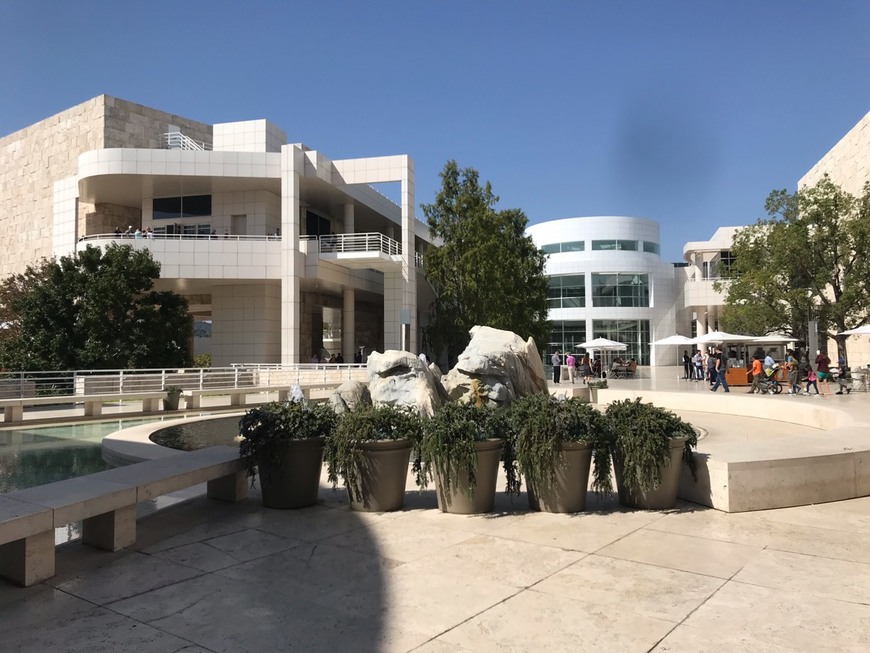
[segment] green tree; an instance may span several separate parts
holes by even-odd
[[[815,186],[802,188],[791,195],[784,190],[772,191],[764,205],[770,217],[740,231],[735,235],[731,250],[733,261],[726,272],[730,280],[714,284],[717,290],[727,290],[726,306],[722,318],[723,329],[759,335],[779,331],[807,341],[807,320],[816,318],[821,334],[836,340],[840,355],[846,356],[845,345],[846,337],[837,334],[865,322],[870,314],[870,183],[865,185],[862,196],[857,198],[844,191],[825,175]]]
[[[0,286],[0,317],[4,324],[0,341],[0,364],[11,370],[58,370],[169,367],[187,366],[191,363],[190,338],[192,323],[186,299],[172,292],[160,292],[153,289],[154,279],[159,278],[160,266],[147,250],[135,250],[129,245],[111,245],[105,251],[89,246],[83,251],[58,259],[45,260],[27,268],[24,273],[9,277]]]
[[[442,184],[433,204],[421,205],[432,235],[440,245],[427,250],[424,260],[424,273],[434,291],[435,298],[431,310],[429,326],[424,330],[425,342],[437,352],[446,351],[451,365],[469,342],[469,330],[474,324],[512,331],[524,338],[533,337],[538,344],[547,342],[549,327],[547,320],[548,281],[544,273],[545,255],[524,232],[529,219],[518,209],[495,210],[498,196],[493,194],[490,183],[480,185],[478,172],[472,168],[459,169],[455,161],[448,161],[440,175]]]

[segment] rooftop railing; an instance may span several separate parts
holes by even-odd
[[[176,150],[201,151],[211,151],[213,144],[194,140],[180,132],[168,132],[164,134],[164,145],[165,149]]]

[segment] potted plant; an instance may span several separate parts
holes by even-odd
[[[696,480],[696,469],[692,449],[697,446],[697,435],[693,427],[666,409],[642,402],[640,398],[633,400],[614,401],[606,408],[608,447],[613,457],[614,471],[620,503],[627,506],[658,510],[671,508],[675,505],[681,466],[685,462]]]
[[[183,390],[180,386],[172,385],[168,385],[162,389],[167,393],[167,397],[163,401],[164,410],[177,410],[179,407],[179,401],[183,394]]]
[[[418,485],[425,488],[430,478],[434,479],[439,510],[459,514],[475,514],[489,512],[493,509],[499,461],[510,428],[505,409],[462,402],[445,404],[428,420],[424,422],[418,460],[415,464]],[[506,447],[503,459],[509,492],[519,492],[519,483],[510,448]]]
[[[538,511],[559,512],[578,512],[585,509],[590,465],[594,451],[595,457],[595,486],[610,486],[610,457],[606,437],[607,431],[603,415],[588,403],[575,398],[559,400],[549,394],[528,395],[514,402],[510,409],[513,436],[512,445],[520,474],[526,479],[530,509]]]
[[[330,482],[336,487],[340,476],[344,480],[352,510],[383,512],[397,510],[403,507],[411,451],[420,439],[421,416],[408,407],[359,405],[353,409],[340,415],[334,433],[327,439],[325,452]]]
[[[309,404],[305,401],[272,402],[249,410],[238,422],[241,437],[240,456],[245,462],[248,476],[253,477],[259,472],[263,506],[271,508],[303,508],[317,503],[325,438],[330,435],[337,421],[334,411],[327,404]]]

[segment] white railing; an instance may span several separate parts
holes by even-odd
[[[172,150],[205,151],[212,151],[212,144],[201,141],[197,141],[179,132],[169,132],[164,134],[164,148]]]
[[[159,234],[151,233],[147,235],[143,233],[138,238],[134,235],[120,234],[108,233],[110,234],[94,234],[80,237],[79,242],[95,240],[118,240],[122,241],[135,240],[197,240],[220,241],[232,240],[233,241],[280,241],[282,237],[273,235],[242,235],[220,234]]]
[[[323,235],[318,237],[321,253],[337,253],[368,252],[377,251],[393,256],[402,254],[400,243],[378,232],[368,232],[366,233],[359,233],[328,235]]]
[[[304,387],[323,383],[328,384],[351,380],[364,380],[366,373],[365,365],[354,364],[301,364],[288,366],[239,364],[233,366],[217,368],[99,370],[5,372],[0,375],[0,399],[24,398],[42,396],[62,396],[136,393],[161,391],[168,386],[178,386],[183,390],[228,389],[252,387],[269,387],[284,388],[297,383]]]

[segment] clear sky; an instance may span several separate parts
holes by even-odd
[[[449,158],[478,171],[501,199],[498,207],[523,209],[531,222],[585,215],[628,215],[651,218],[662,225],[662,257],[679,261],[684,241],[708,239],[718,226],[748,224],[764,216],[764,199],[772,189],[789,188],[870,109],[870,0],[627,0],[571,1],[379,0],[195,1],[0,0],[0,134],[7,134],[92,97],[104,93],[208,123],[265,118],[286,130],[290,142],[302,142],[333,159],[407,153],[416,161],[416,204],[432,202],[439,185],[438,173]]]

